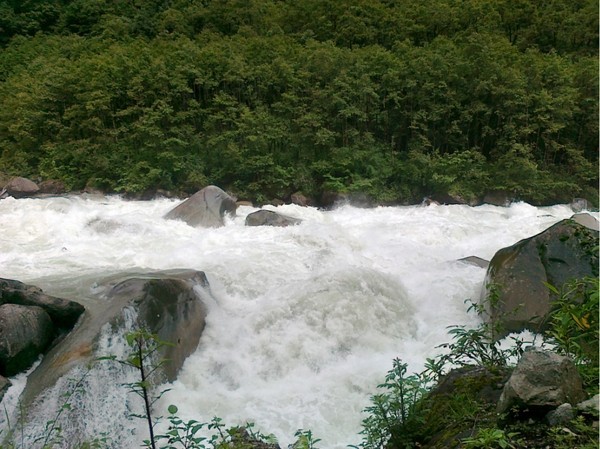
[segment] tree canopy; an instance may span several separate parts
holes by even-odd
[[[136,193],[160,189],[193,192],[210,182],[248,199],[286,198],[297,190],[316,197],[324,191],[363,192],[382,202],[413,202],[427,195],[450,194],[469,199],[487,191],[504,190],[523,200],[543,204],[584,196],[598,200],[598,2],[590,0],[434,0],[427,2],[416,0],[86,0],[4,0],[0,2],[0,171],[10,174],[63,181],[70,189],[93,187],[112,192]]]

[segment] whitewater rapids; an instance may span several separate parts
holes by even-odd
[[[478,298],[486,270],[457,260],[472,255],[489,260],[499,249],[536,234],[574,213],[567,204],[541,208],[518,202],[508,207],[428,206],[380,207],[367,210],[346,205],[331,211],[289,205],[265,208],[303,220],[300,225],[285,228],[244,226],[245,217],[258,208],[244,206],[219,229],[193,228],[182,222],[163,219],[164,214],[178,204],[177,200],[128,201],[119,197],[77,196],[39,199],[0,200],[0,276],[39,286],[47,293],[94,306],[96,282],[118,272],[190,268],[206,272],[214,299],[209,305],[207,325],[197,351],[187,359],[177,381],[157,406],[165,416],[167,404],[176,404],[183,418],[207,421],[218,415],[229,426],[252,421],[261,432],[275,434],[283,448],[293,441],[296,429],[310,429],[323,449],[336,449],[359,443],[361,413],[396,356],[407,362],[412,371],[422,370],[425,359],[437,354],[436,346],[448,340],[446,326],[473,322],[463,301]],[[100,432],[117,403],[126,401],[120,394],[108,401],[107,410],[90,416],[90,433]],[[124,447],[136,447],[146,436],[140,426],[114,431]],[[13,379],[16,391],[23,386],[24,377]]]

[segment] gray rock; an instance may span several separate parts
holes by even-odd
[[[429,197],[425,197],[420,204],[422,206],[428,206],[435,205],[437,206],[441,204],[436,200],[433,199]]]
[[[121,329],[128,309],[135,311],[137,326],[147,329],[161,340],[171,344],[163,348],[159,358],[169,360],[161,368],[160,377],[164,380],[173,381],[187,356],[195,351],[204,328],[207,310],[202,295],[209,294],[209,286],[204,272],[192,270],[168,270],[159,272],[140,274],[126,274],[112,277],[100,283],[97,287],[97,291],[101,292],[101,300],[92,308],[88,308],[76,328],[50,350],[39,365],[29,376],[23,399],[24,403],[30,403],[39,393],[55,384],[58,379],[77,366],[84,366],[98,356],[107,355],[97,353],[99,339],[105,326],[109,325],[114,329]]]
[[[10,180],[4,187],[6,193],[15,198],[23,198],[32,196],[38,193],[39,189],[38,185],[34,182],[26,178],[20,177],[15,177]]]
[[[589,412],[587,413],[592,413],[597,415],[600,411],[600,395],[596,394],[595,396],[591,398],[581,402],[576,405],[576,408],[580,411],[584,413]]]
[[[483,203],[499,206],[505,207],[510,205],[510,203],[514,200],[513,195],[506,191],[494,190],[486,193],[483,199]]]
[[[273,226],[284,227],[301,223],[302,220],[280,214],[267,210],[260,210],[250,214],[246,217],[245,224],[247,226]]]
[[[58,328],[71,329],[84,311],[84,307],[77,302],[51,296],[44,294],[42,290],[37,287],[33,286],[14,280],[0,278],[0,304],[4,304],[8,303],[29,306],[38,306],[44,309]]]
[[[567,357],[546,351],[531,348],[525,351],[504,387],[498,403],[497,409],[500,414],[511,410],[526,411],[531,414],[544,416],[551,410],[565,403],[576,404],[585,398],[585,393],[582,386],[582,380],[573,362]]]
[[[207,310],[205,305],[194,289],[195,286],[208,287],[208,280],[203,272],[194,272],[190,271],[186,277],[181,278],[165,276],[134,277],[126,280],[114,286],[108,294],[108,300],[120,304],[124,304],[137,310],[137,319],[139,326],[149,329],[151,333],[158,335],[159,339],[170,344],[163,349],[161,357],[168,361],[162,369],[168,381],[174,381],[180,368],[187,357],[196,350],[202,333],[204,329]]]
[[[2,304],[0,308],[0,375],[11,377],[30,367],[48,347],[54,338],[55,333],[51,318],[42,308],[35,306],[26,306],[11,304]]]
[[[312,202],[306,196],[299,192],[295,192],[297,193],[292,194],[290,199],[292,204],[294,204],[305,207],[305,206],[309,206]]]
[[[568,403],[564,403],[554,410],[550,411],[546,416],[547,421],[551,426],[562,425],[567,423],[573,419],[575,415],[572,405]]]
[[[465,197],[459,194],[448,192],[433,195],[430,200],[438,204],[453,205],[464,205],[475,206],[481,204],[481,200],[474,196],[469,196]]]
[[[598,220],[590,214],[586,213],[576,213],[570,218],[581,225],[586,227],[592,230],[600,231],[600,224]]]
[[[207,186],[177,206],[166,214],[164,218],[171,219],[182,220],[191,226],[198,227],[219,227],[224,225],[224,216],[226,212],[234,216],[237,208],[235,199],[230,196],[220,188],[215,186]]]
[[[39,188],[39,193],[55,195],[62,194],[66,193],[67,190],[65,185],[62,181],[56,180],[45,180],[40,183]]]
[[[476,266],[482,268],[487,268],[489,265],[489,261],[483,259],[476,256],[469,256],[464,258],[458,259],[458,261],[467,264]]]
[[[320,203],[322,207],[330,209],[349,204],[355,207],[364,208],[372,207],[374,204],[373,200],[367,195],[363,193],[357,192],[348,193],[342,192],[324,191],[321,196]]]
[[[584,210],[589,210],[590,208],[590,204],[587,199],[581,198],[574,198],[571,203],[570,205],[571,209],[575,212],[580,212]]]
[[[490,262],[480,300],[489,308],[490,319],[499,323],[505,333],[516,332],[526,329],[537,331],[545,329],[554,298],[546,285],[547,282],[559,289],[567,280],[598,275],[598,261],[597,256],[598,232],[589,229],[568,218],[559,222],[537,235],[523,240],[510,247],[499,250]],[[496,286],[497,298],[493,296],[489,290],[490,285]]]

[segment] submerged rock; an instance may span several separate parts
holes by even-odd
[[[215,186],[207,186],[174,208],[165,215],[166,219],[182,220],[191,226],[210,227],[219,227],[224,225],[224,216],[226,212],[234,216],[237,208],[235,199],[230,196],[220,188]]]
[[[466,264],[476,266],[482,268],[488,268],[489,264],[489,261],[476,256],[469,256],[464,258],[458,259],[458,261]]]
[[[269,210],[260,210],[250,214],[246,217],[245,224],[247,226],[273,226],[284,227],[301,223],[301,221],[303,220],[283,215]]]

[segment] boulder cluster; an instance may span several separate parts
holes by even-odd
[[[84,307],[76,302],[47,295],[39,288],[24,284],[16,280],[0,279],[0,392],[11,384],[4,378],[13,376],[29,368],[45,352],[71,330],[84,311]]]

